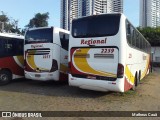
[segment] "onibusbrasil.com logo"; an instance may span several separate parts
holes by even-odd
[[[2,112],[2,117],[42,117],[42,114],[39,112]]]

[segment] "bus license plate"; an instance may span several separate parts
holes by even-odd
[[[41,77],[41,75],[39,74],[35,74],[35,77]]]
[[[96,79],[96,77],[94,76],[87,76],[88,79]]]

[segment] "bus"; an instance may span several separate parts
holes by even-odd
[[[103,14],[90,16],[77,19],[72,21],[72,25],[70,38],[69,45],[69,70],[70,68],[69,77],[69,86],[75,86],[80,88],[98,91],[110,91],[123,92],[127,91],[131,89],[135,90],[136,87],[143,78],[149,73],[150,67],[150,62],[151,58],[150,53],[151,47],[149,43],[142,35],[129,21],[124,14],[118,13],[111,14]]]
[[[23,63],[24,63],[23,55],[24,37],[24,36],[19,35],[11,33],[0,33],[0,85],[4,85],[9,83],[12,79],[20,78],[24,77]]]
[[[38,28],[34,28],[27,30],[25,36],[24,55],[24,66],[25,78],[34,80],[47,81],[52,80],[57,81],[61,81],[69,79],[68,78],[67,72],[68,74],[68,53],[69,35],[69,31],[60,28],[52,27],[40,27]]]

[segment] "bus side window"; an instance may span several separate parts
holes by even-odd
[[[23,55],[24,44],[23,40],[19,39],[15,39],[13,40],[17,43],[16,46],[17,50],[16,48],[16,55]]]
[[[3,57],[5,53],[4,41],[3,38],[0,38],[0,57]]]
[[[65,34],[65,39],[66,43],[65,41],[66,49],[68,52],[69,44],[69,34]]]
[[[147,52],[147,42],[145,42],[145,52]]]
[[[126,28],[127,26],[126,30],[127,34],[127,39],[128,43],[132,46],[132,40],[131,31],[131,27],[129,23],[127,22]]]
[[[151,47],[150,46],[147,42],[147,52],[150,52]]]
[[[69,39],[69,35],[65,33],[61,32],[59,32],[60,40],[62,48],[68,51],[68,45]]]
[[[140,38],[138,32],[136,30],[136,47],[139,48],[140,48]]]
[[[145,42],[144,40],[141,36],[141,44],[142,46],[141,47],[144,52],[145,50],[145,44],[144,46]]]
[[[136,39],[135,30],[133,28],[132,40],[132,46],[135,47],[136,47]]]
[[[141,40],[143,40],[140,36],[139,39],[139,47],[142,51],[143,48],[142,47],[143,42],[142,44],[143,41]]]
[[[16,41],[12,40],[14,39],[8,38],[7,42],[5,46],[7,50],[8,55],[13,56],[11,55],[16,55],[16,51],[17,47],[16,49],[17,45],[16,47]]]

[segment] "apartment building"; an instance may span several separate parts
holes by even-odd
[[[145,27],[156,27],[160,26],[160,0],[140,0],[140,25],[142,28]]]
[[[79,18],[85,16],[93,15],[94,14],[109,13],[118,12],[123,13],[123,0],[61,0],[61,23],[60,27],[65,29],[70,30],[70,25],[73,19]]]

